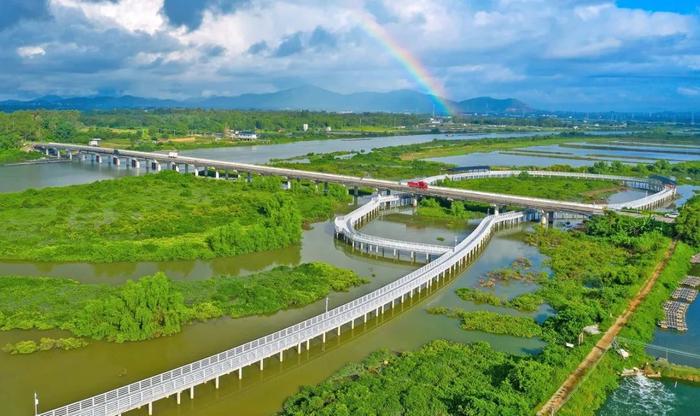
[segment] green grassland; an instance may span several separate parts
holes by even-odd
[[[303,223],[327,218],[348,202],[349,197],[344,187],[330,184],[328,194],[313,184],[296,183],[290,191],[281,190],[279,178],[256,177],[252,183],[208,180],[171,172],[164,172],[159,174],[124,178],[68,187],[30,190],[19,193],[0,195],[0,258],[42,261],[88,261],[99,262],[209,258],[261,251],[288,246],[300,242]]]
[[[438,185],[454,188],[513,195],[580,202],[596,202],[605,201],[611,194],[625,189],[622,184],[614,181],[602,180],[583,180],[553,177],[535,177],[524,174],[518,176],[503,178],[484,178],[454,181],[450,180],[444,180]]]

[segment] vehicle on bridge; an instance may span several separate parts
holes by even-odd
[[[169,151],[168,153],[168,157],[173,158],[177,158],[178,156],[178,152],[176,151]]]
[[[410,187],[422,189],[428,189],[429,187],[428,183],[424,181],[408,181],[407,184]]]

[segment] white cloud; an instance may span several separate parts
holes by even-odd
[[[50,4],[53,9],[66,8],[80,10],[88,19],[93,20],[96,24],[108,27],[118,26],[130,31],[142,31],[152,35],[165,27],[165,21],[160,11],[163,6],[163,0],[121,0],[114,2],[105,0],[99,1],[71,0],[50,0]]]
[[[18,47],[16,50],[18,55],[23,58],[31,58],[45,55],[46,51],[43,47],[39,46],[26,46],[22,47]]]
[[[677,92],[682,95],[692,97],[696,97],[700,96],[700,88],[696,87],[686,87],[682,86],[677,88]]]

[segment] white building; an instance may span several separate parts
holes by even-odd
[[[256,140],[258,137],[256,133],[252,131],[241,131],[236,134],[236,138],[243,140]]]
[[[88,143],[89,146],[98,147],[100,146],[100,143],[102,139],[98,138],[91,138]]]

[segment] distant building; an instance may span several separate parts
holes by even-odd
[[[240,139],[241,140],[256,140],[258,137],[256,133],[252,131],[241,131],[236,134],[236,138]]]
[[[99,147],[102,139],[100,138],[91,138],[88,143],[89,146],[98,147]]]
[[[308,131],[309,126],[307,125],[309,124],[305,123],[302,126],[302,128],[304,132]]]

